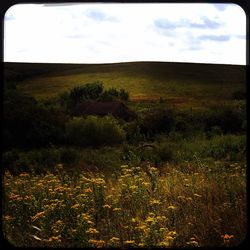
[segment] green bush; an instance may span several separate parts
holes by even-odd
[[[63,138],[64,130],[64,126],[67,118],[63,111],[58,109],[54,109],[50,107],[47,107],[43,104],[35,100],[34,98],[14,90],[6,91],[4,95],[4,119],[3,126],[4,144],[4,148],[7,149],[14,147],[26,148],[35,147],[47,146],[51,143],[56,143],[60,142]]]
[[[73,165],[77,163],[80,159],[81,156],[80,155],[79,151],[75,149],[67,147],[68,148],[61,148],[60,151],[60,162],[63,164],[69,165]]]
[[[66,125],[66,138],[70,144],[78,146],[92,146],[94,147],[104,145],[109,145],[118,144],[125,140],[125,132],[119,124],[117,120],[111,116],[107,116],[102,118],[94,116],[88,116],[87,118],[75,117],[69,121]]]
[[[103,86],[102,82],[94,82],[92,83],[88,83],[80,86],[76,86],[70,90],[69,97],[71,101],[75,104],[79,103],[85,100],[92,99],[98,99],[98,98],[101,94],[103,91]]]
[[[153,109],[146,114],[142,120],[140,126],[142,133],[147,135],[152,136],[159,133],[169,133],[174,126],[175,119],[175,115],[173,110],[171,109]]]
[[[245,114],[244,110],[240,110],[235,108],[229,107],[215,107],[209,112],[208,112],[204,120],[205,126],[206,131],[210,131],[215,127],[219,128],[221,129],[223,133],[234,133],[243,132],[243,123],[246,118],[246,114]]]
[[[203,156],[212,157],[216,159],[219,159],[228,157],[231,159],[235,160],[239,160],[243,157],[245,157],[246,149],[246,137],[244,136],[227,135],[223,136],[216,136],[209,140],[207,144],[203,147],[203,151],[202,152]]]
[[[236,91],[232,93],[232,99],[237,100],[242,100],[246,99],[246,92],[243,90],[236,90]]]
[[[99,100],[104,101],[109,101],[120,100],[127,101],[129,98],[129,93],[123,89],[120,89],[119,91],[115,88],[113,87],[107,90],[103,91],[99,98]]]
[[[156,146],[156,152],[160,159],[164,162],[168,161],[172,161],[174,158],[174,148],[173,144],[169,143],[164,142],[166,143],[161,143]]]
[[[3,155],[3,163],[4,169],[8,170],[14,174],[18,174],[24,172],[34,172],[35,174],[39,174],[44,173],[48,171],[53,170],[56,164],[60,163],[60,150],[54,147],[50,147],[48,148],[39,149],[28,151],[20,151],[13,149],[15,150],[6,151]]]

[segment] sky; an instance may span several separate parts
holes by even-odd
[[[109,3],[99,4],[95,3],[89,4],[83,3],[81,4],[20,4],[10,7],[5,14],[4,21],[4,62],[11,62],[71,63],[108,63],[138,61],[192,62],[199,63],[234,64],[246,65],[246,16],[244,11],[240,6],[233,4],[177,4],[161,3],[149,4],[143,3],[139,4]]]

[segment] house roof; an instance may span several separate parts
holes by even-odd
[[[127,119],[130,115],[131,111],[121,102],[114,101],[112,102],[103,102],[91,101],[88,101],[81,103],[76,106],[73,112],[74,115],[98,115],[102,116],[106,115],[111,114],[118,117]]]

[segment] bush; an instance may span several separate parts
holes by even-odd
[[[234,92],[233,91],[232,98],[232,99],[237,100],[242,100],[246,99],[246,92],[242,90],[238,90]]]
[[[4,120],[3,124],[4,144],[4,148],[7,149],[13,147],[26,147],[24,148],[47,146],[51,143],[56,143],[62,140],[64,131],[64,125],[67,118],[63,111],[46,107],[34,99],[34,98],[14,90],[10,91],[7,91],[4,96]]]
[[[44,173],[48,171],[53,170],[56,164],[60,163],[60,151],[56,148],[52,147],[48,147],[50,148],[46,148],[37,150],[26,151],[28,152],[15,150],[8,151],[3,154],[3,163],[4,169],[8,169],[11,173],[16,174],[18,174],[24,172],[34,172],[35,174],[39,174]]]
[[[76,86],[70,90],[69,97],[72,103],[75,104],[79,103],[85,100],[92,99],[98,99],[101,94],[103,91],[103,86],[102,82],[95,82],[93,83],[88,83],[84,85],[78,86]]]
[[[75,150],[77,149],[69,148],[62,148],[60,151],[60,162],[67,165],[73,165],[77,163],[80,159],[80,155],[79,151]]]
[[[241,157],[245,157],[246,147],[246,140],[245,136],[226,135],[224,136],[216,136],[209,140],[207,144],[203,148],[203,155],[208,157],[212,157],[216,159],[227,158],[225,157],[230,157],[231,160],[239,160],[243,158]]]
[[[169,133],[173,127],[174,125],[174,119],[175,115],[172,109],[155,109],[155,110],[151,110],[148,114],[146,114],[142,121],[140,125],[142,133],[146,134],[147,135],[152,136],[158,133]]]
[[[205,123],[205,127],[206,131],[211,131],[213,127],[216,127],[221,129],[223,133],[232,133],[243,132],[243,123],[245,119],[246,115],[244,111],[238,110],[234,108],[228,107],[215,107],[214,109],[207,113],[207,115],[204,121]]]
[[[69,143],[73,145],[82,146],[92,146],[94,147],[104,145],[109,145],[118,144],[125,140],[125,132],[121,127],[116,119],[110,116],[105,117],[101,118],[94,116],[89,116],[86,118],[81,118],[75,117],[66,124],[66,137]]]
[[[121,100],[128,101],[129,99],[129,94],[126,90],[122,89],[120,89],[119,93],[119,97]]]
[[[157,144],[156,150],[157,154],[161,160],[161,161],[165,162],[168,161],[172,161],[174,157],[173,148],[174,148],[172,144],[168,143],[162,143],[158,145]]]
[[[114,89],[113,87],[109,89],[104,91],[100,96],[99,100],[104,101],[113,101],[119,99],[125,101],[127,101],[129,98],[129,93],[123,89],[121,89],[118,91],[115,87]]]
[[[124,124],[124,129],[126,132],[126,138],[128,142],[133,143],[137,143],[145,139],[145,137],[141,132],[141,130],[139,124],[135,121],[127,123]]]

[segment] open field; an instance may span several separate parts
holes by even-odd
[[[144,101],[158,100],[160,98],[166,99],[170,103],[180,105],[201,106],[208,102],[215,101],[227,101],[231,96],[234,91],[245,89],[245,70],[243,66],[229,65],[196,64],[190,63],[140,62],[132,62],[130,63],[104,64],[39,64],[17,63],[6,63],[5,68],[6,78],[15,81],[15,79],[22,79],[18,83],[18,89],[39,98],[45,98],[54,96],[77,85],[98,81],[102,81],[105,87],[125,88],[130,94],[131,100]]]
[[[180,63],[139,62],[109,64],[49,64],[5,63],[4,121],[3,126],[4,148],[2,158],[3,173],[2,192],[3,215],[2,219],[4,236],[10,244],[20,247],[92,247],[96,248],[111,247],[126,249],[133,248],[159,248],[214,247],[237,246],[246,240],[247,230],[246,129],[247,125],[246,108],[246,83],[245,66]],[[106,102],[104,92],[112,94],[113,102],[117,101],[131,109],[131,119],[126,120],[109,112],[101,116],[97,114],[76,117],[72,110],[86,101]],[[130,98],[124,98],[127,90]],[[81,88],[74,87],[81,84]]]

